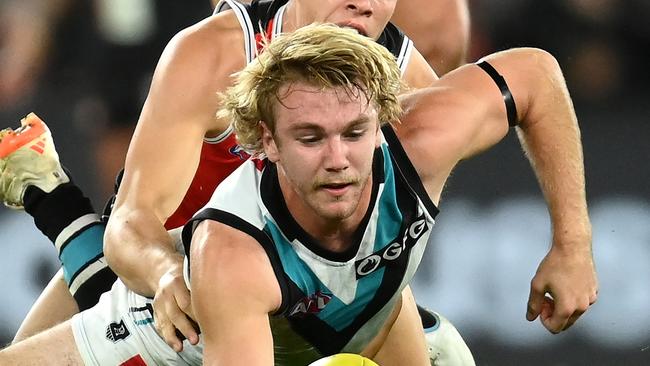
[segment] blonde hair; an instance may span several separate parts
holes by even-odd
[[[264,122],[271,130],[275,131],[274,107],[282,100],[278,92],[282,86],[295,82],[304,82],[324,89],[344,87],[349,94],[363,92],[377,110],[380,123],[396,122],[402,112],[397,96],[402,89],[401,74],[394,57],[388,50],[371,39],[358,34],[356,31],[328,24],[306,26],[294,32],[280,36],[269,43],[259,57],[238,74],[235,84],[222,95],[222,106],[218,116],[232,120],[240,145],[252,153],[262,153],[262,147],[260,122]]]

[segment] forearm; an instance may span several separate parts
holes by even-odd
[[[591,227],[588,215],[585,191],[584,169],[579,131],[576,125],[568,121],[562,122],[558,120],[557,123],[535,124],[529,127],[522,127],[518,134],[537,177],[548,206],[553,230],[553,244],[558,245],[583,243],[586,245],[591,243]],[[574,238],[576,242],[567,243],[566,239]]]
[[[553,245],[579,250],[591,250],[591,227],[588,215],[585,190],[584,166],[580,132],[572,102],[559,66],[552,56],[540,53],[532,66],[533,75],[529,87],[535,93],[530,93],[526,108],[520,114],[521,118],[518,130],[518,135],[537,177],[548,205],[553,231]]]
[[[164,273],[175,268],[182,271],[183,255],[177,252],[171,238],[160,220],[154,215],[144,210],[129,210],[125,208],[114,211],[109,221],[104,240],[104,250],[106,258],[111,268],[130,289],[144,296],[150,297],[154,295],[161,277]]]

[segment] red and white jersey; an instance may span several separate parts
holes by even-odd
[[[249,155],[237,144],[236,137],[231,128],[219,136],[214,138],[205,138],[203,142],[199,164],[192,182],[183,200],[178,208],[169,218],[165,224],[166,229],[173,229],[184,225],[189,218],[208,202],[216,187],[241,164],[248,159]]]

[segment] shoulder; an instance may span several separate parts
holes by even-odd
[[[248,234],[222,223],[211,220],[205,220],[197,225],[190,249],[190,280],[192,287],[192,291],[228,293],[232,295],[253,297],[263,299],[267,312],[272,312],[281,306],[281,291],[270,261],[266,253],[260,243]]]
[[[192,61],[196,63],[201,63],[210,70],[221,67],[223,63],[227,65],[238,60],[244,60],[243,37],[243,32],[236,17],[232,11],[226,11],[210,16],[202,21],[182,30],[172,38],[165,50],[162,58],[163,62],[168,59],[176,61]]]
[[[426,88],[410,92],[402,97],[402,104],[405,110],[401,123],[395,126],[398,137],[409,157],[429,191],[434,193],[432,199],[436,201],[449,174],[458,162],[495,144],[507,134],[508,126],[503,110],[503,102],[498,88],[490,83],[490,81],[476,65],[466,65],[446,75]]]
[[[232,84],[232,74],[242,69],[246,65],[245,51],[243,45],[243,33],[233,12],[227,11],[208,18],[181,31],[173,37],[164,50],[154,74],[149,99],[164,102],[156,104],[156,108],[166,109],[172,107],[168,103],[175,99],[174,105],[185,110],[184,119],[193,118],[200,120],[206,131],[222,131],[227,127],[227,123],[217,123],[214,117],[218,104],[217,95]]]

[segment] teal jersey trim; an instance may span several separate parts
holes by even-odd
[[[103,238],[105,229],[105,225],[94,225],[82,231],[79,235],[75,237],[64,247],[62,253],[58,256],[63,265],[64,279],[68,285],[73,278],[84,268],[91,262],[95,261],[103,252]]]
[[[384,161],[385,180],[382,194],[380,198],[378,212],[378,223],[375,238],[375,243],[374,250],[375,252],[390,244],[390,241],[397,237],[402,223],[403,217],[401,212],[398,207],[397,202],[395,183],[394,169],[390,154],[387,145],[383,143],[382,150]]]
[[[355,297],[351,304],[346,304],[337,297],[333,293],[298,255],[276,224],[269,220],[266,224],[264,229],[272,238],[279,255],[284,271],[295,285],[308,297],[320,293],[331,296],[327,305],[315,315],[337,331],[341,331],[353,323],[356,318],[361,314],[375,295],[383,280],[385,269],[381,268],[368,275],[361,278],[351,278],[350,281],[357,281]],[[394,239],[400,236],[403,216],[397,202],[394,172],[394,168],[387,145],[383,144],[381,148],[384,159],[384,180],[382,193],[378,198],[378,213],[376,222],[369,222],[369,226],[374,224],[376,228],[373,240],[373,253],[378,251],[393,243]],[[370,238],[364,237],[362,241],[367,242]]]
[[[383,278],[385,268],[382,268],[358,280],[355,297],[351,304],[344,304],[341,300],[334,296],[327,305],[317,316],[337,331],[342,331],[352,323],[364,310],[369,302],[375,295],[378,286]]]

